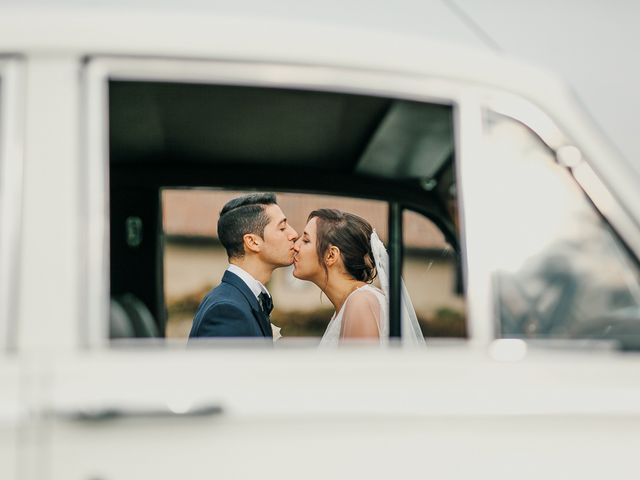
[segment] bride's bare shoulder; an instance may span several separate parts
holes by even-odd
[[[376,293],[368,288],[361,288],[350,295],[345,305],[343,325],[343,338],[356,338],[379,337],[380,305]]]
[[[377,297],[378,293],[374,287],[367,285],[353,292],[348,298],[347,305],[364,305],[368,304],[377,305]]]

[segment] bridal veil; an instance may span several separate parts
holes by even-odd
[[[403,279],[401,285],[401,341],[403,346],[425,346],[425,341],[420,328],[415,311]],[[370,239],[372,251],[382,290],[389,302],[389,256],[382,242],[374,228]],[[388,332],[389,317],[387,323],[385,330]]]

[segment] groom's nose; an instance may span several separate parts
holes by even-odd
[[[298,234],[294,228],[292,227],[290,227],[289,239],[290,241],[294,241],[297,240],[298,236]]]

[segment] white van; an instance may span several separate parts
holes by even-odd
[[[289,22],[143,11],[2,8],[0,16],[0,478],[7,479],[272,478],[466,478],[491,475],[496,478],[632,478],[640,428],[640,306],[640,206],[637,174],[603,141],[563,84],[544,72],[495,55],[407,37]],[[166,295],[170,275],[167,194],[206,191],[221,192],[276,190],[295,205],[320,198],[380,208],[397,284],[403,269],[415,302],[425,302],[426,349],[349,347],[320,352],[313,342],[283,338],[273,348],[223,341],[187,349],[179,338],[167,339],[169,311]],[[283,279],[275,303],[297,295]],[[391,335],[402,337],[396,314]],[[421,244],[421,231],[436,239]]]

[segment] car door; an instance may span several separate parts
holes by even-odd
[[[464,478],[485,470],[532,479],[559,471],[567,475],[598,476],[620,468],[606,459],[631,456],[639,419],[630,408],[639,393],[633,382],[638,361],[619,362],[603,355],[525,356],[522,341],[499,343],[488,353],[489,332],[470,327],[470,341],[436,342],[427,350],[349,348],[323,352],[304,343],[286,348],[265,348],[264,344],[224,342],[192,347],[153,338],[109,341],[109,239],[121,234],[132,249],[149,238],[145,211],[110,234],[107,170],[110,133],[106,121],[108,83],[119,80],[266,85],[277,88],[296,86],[312,90],[383,91],[404,98],[434,99],[456,107],[457,143],[480,137],[480,103],[465,103],[459,84],[449,92],[446,83],[371,72],[327,68],[321,80],[304,66],[95,58],[82,68],[83,82],[74,84],[79,66],[63,62],[53,66],[72,86],[57,86],[68,95],[83,93],[87,103],[78,109],[67,110],[62,123],[50,126],[67,135],[80,124],[88,146],[80,158],[69,149],[70,161],[61,161],[61,170],[77,178],[74,165],[83,165],[82,187],[71,196],[78,204],[60,211],[62,225],[79,235],[74,243],[82,254],[52,240],[78,277],[57,296],[55,341],[66,347],[41,353],[40,375],[47,379],[45,392],[46,414],[41,423],[45,445],[39,461],[50,479],[104,479],[200,477],[232,478],[263,477],[285,478],[453,476]],[[472,261],[460,269],[475,289],[468,310],[469,326],[490,323],[489,287],[471,273]],[[611,388],[600,392],[590,381],[571,382],[586,363],[595,375],[608,376]],[[585,402],[580,409],[586,416],[578,421],[567,412],[597,391],[600,402]],[[456,145],[459,162],[471,161],[474,144]],[[590,440],[605,431],[611,433],[607,446]],[[542,448],[545,459],[539,463],[536,448]],[[50,137],[52,148],[68,148],[67,142],[56,145]],[[142,124],[147,121],[129,110],[129,114]],[[158,222],[158,211],[152,211],[150,223]],[[566,444],[580,445],[578,449],[564,450]],[[619,416],[607,425],[606,415]],[[425,179],[425,191],[434,186]],[[473,132],[466,138],[465,125]],[[38,230],[35,218],[29,226]]]
[[[386,451],[390,442],[403,442],[404,428],[394,424],[395,417],[422,410],[423,384],[411,381],[421,368],[403,356],[381,355],[375,351],[318,354],[314,344],[274,350],[261,344],[217,345],[190,348],[154,339],[132,339],[109,343],[107,309],[109,296],[103,266],[109,251],[116,256],[120,237],[133,250],[142,242],[155,242],[146,227],[159,212],[146,212],[133,196],[122,197],[123,202],[138,205],[141,210],[123,215],[122,230],[118,233],[119,215],[111,214],[111,250],[104,234],[110,223],[104,214],[108,199],[104,181],[106,130],[106,106],[116,101],[116,96],[102,97],[110,82],[119,80],[158,81],[185,79],[191,84],[195,74],[211,84],[231,72],[240,85],[258,72],[280,67],[289,76],[289,67],[240,66],[202,62],[171,63],[138,62],[96,59],[85,70],[86,132],[91,144],[85,159],[89,187],[79,199],[94,221],[75,227],[89,229],[86,248],[93,253],[84,267],[87,311],[76,335],[86,348],[55,355],[45,363],[54,380],[49,383],[46,428],[50,436],[45,462],[51,478],[123,478],[192,476],[243,477],[282,472],[282,476],[328,476],[337,469],[352,471],[372,453]],[[352,430],[353,441],[367,445],[357,452],[350,451],[348,440],[337,446],[331,462],[321,461],[323,447],[341,429]],[[381,377],[384,383],[406,381],[410,389],[394,388],[383,394],[378,388]],[[303,86],[307,82],[304,70],[290,77]],[[113,190],[118,174],[114,166],[110,195],[119,194]],[[388,430],[389,435],[374,434],[379,425]],[[154,75],[154,64],[164,70],[161,76]],[[185,78],[180,71],[184,66],[191,71]],[[67,222],[76,222],[76,217],[70,213]],[[308,447],[297,448],[303,438]],[[112,291],[116,273],[111,271]],[[410,454],[412,467],[418,457]],[[363,469],[374,473],[373,464]],[[120,208],[112,198],[112,209]]]

